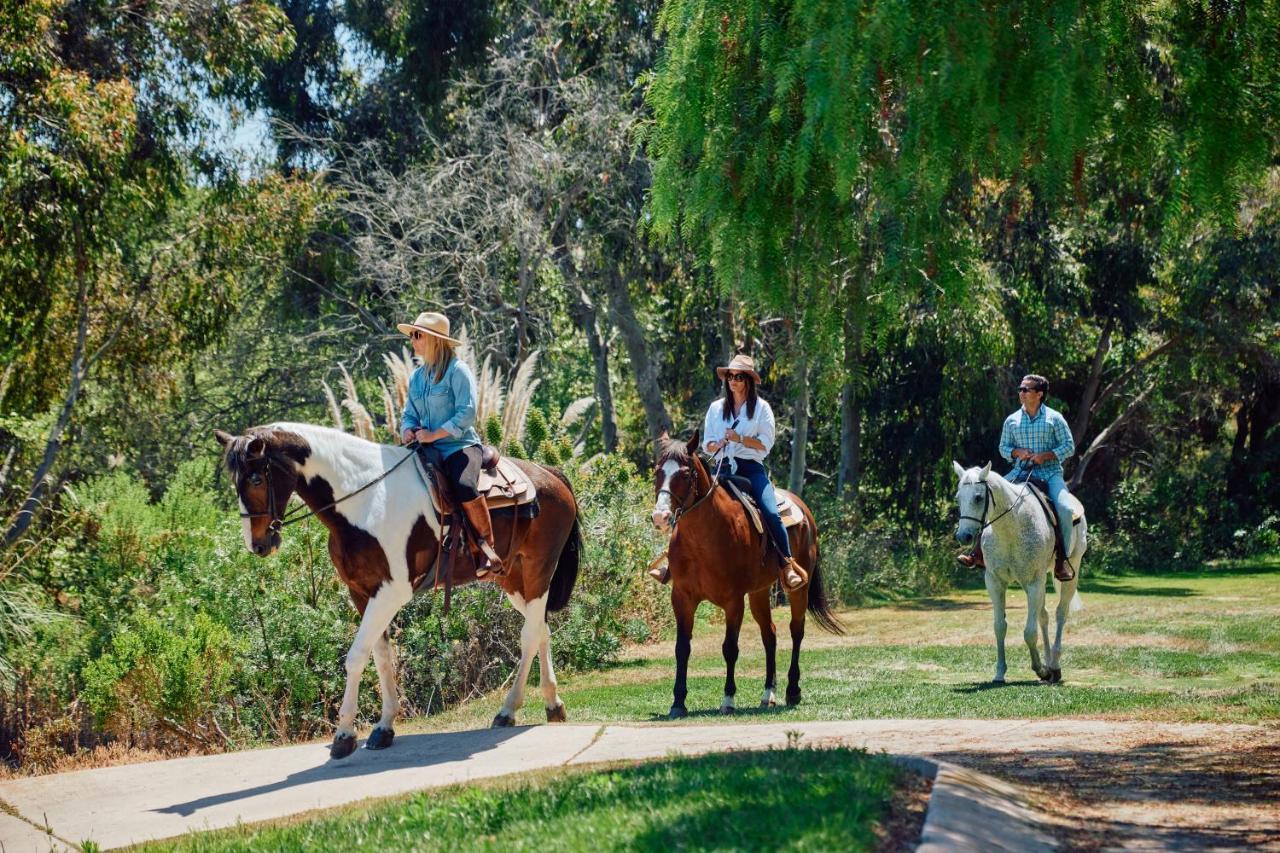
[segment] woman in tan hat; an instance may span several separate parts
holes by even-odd
[[[422,363],[411,375],[402,422],[402,439],[404,443],[416,440],[437,450],[441,456],[444,473],[453,486],[454,494],[479,540],[481,555],[476,575],[505,574],[505,568],[493,545],[492,526],[486,499],[476,490],[482,462],[482,445],[474,425],[476,414],[476,383],[472,369],[456,356],[456,346],[461,342],[449,336],[450,322],[443,314],[424,311],[411,323],[398,324],[399,330],[410,337],[413,349]]]
[[[784,585],[794,590],[805,583],[807,574],[794,562],[789,540],[780,518],[775,491],[763,462],[772,448],[775,438],[775,418],[769,403],[758,396],[757,385],[760,379],[751,357],[738,353],[727,366],[716,369],[717,376],[724,382],[724,396],[712,403],[705,417],[703,437],[708,454],[721,454],[732,473],[747,479],[751,485],[751,492],[770,534],[782,557]]]

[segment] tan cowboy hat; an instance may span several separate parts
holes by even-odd
[[[413,323],[401,323],[396,326],[403,333],[410,336],[413,331],[424,332],[456,344],[462,343],[458,340],[449,336],[450,322],[448,318],[442,314],[433,312],[424,312],[419,314]]]
[[[755,383],[759,384],[761,380],[759,374],[755,371],[753,359],[749,356],[742,354],[738,354],[733,357],[728,365],[724,367],[716,367],[716,374],[719,379],[724,380],[726,372],[744,372],[751,375]]]

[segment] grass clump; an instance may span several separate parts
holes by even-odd
[[[548,780],[446,788],[290,825],[236,829],[190,836],[146,849],[187,851],[340,849],[347,850],[591,850],[750,849],[765,846],[799,850],[867,850],[875,848],[877,824],[887,812],[902,771],[887,759],[850,748],[819,750],[789,748],[764,752],[745,752],[672,759],[614,769],[569,773]]]

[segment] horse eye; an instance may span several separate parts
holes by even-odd
[[[250,476],[250,482],[254,487],[262,485],[262,478],[260,474],[255,473]]]

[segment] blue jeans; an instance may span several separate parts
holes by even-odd
[[[760,510],[764,521],[775,543],[785,558],[792,557],[790,543],[781,519],[776,500],[776,494],[767,471],[762,464],[754,460],[738,460],[735,474],[748,479],[751,485],[751,494]]]
[[[1064,551],[1064,555],[1070,556],[1073,542],[1073,509],[1067,498],[1069,494],[1062,474],[1056,473],[1045,479],[1048,485],[1048,496],[1053,503],[1057,513]],[[1028,472],[1024,469],[1018,469],[1008,475],[1011,482],[1020,483],[1025,481],[1028,477]],[[1036,473],[1032,469],[1031,474]]]

